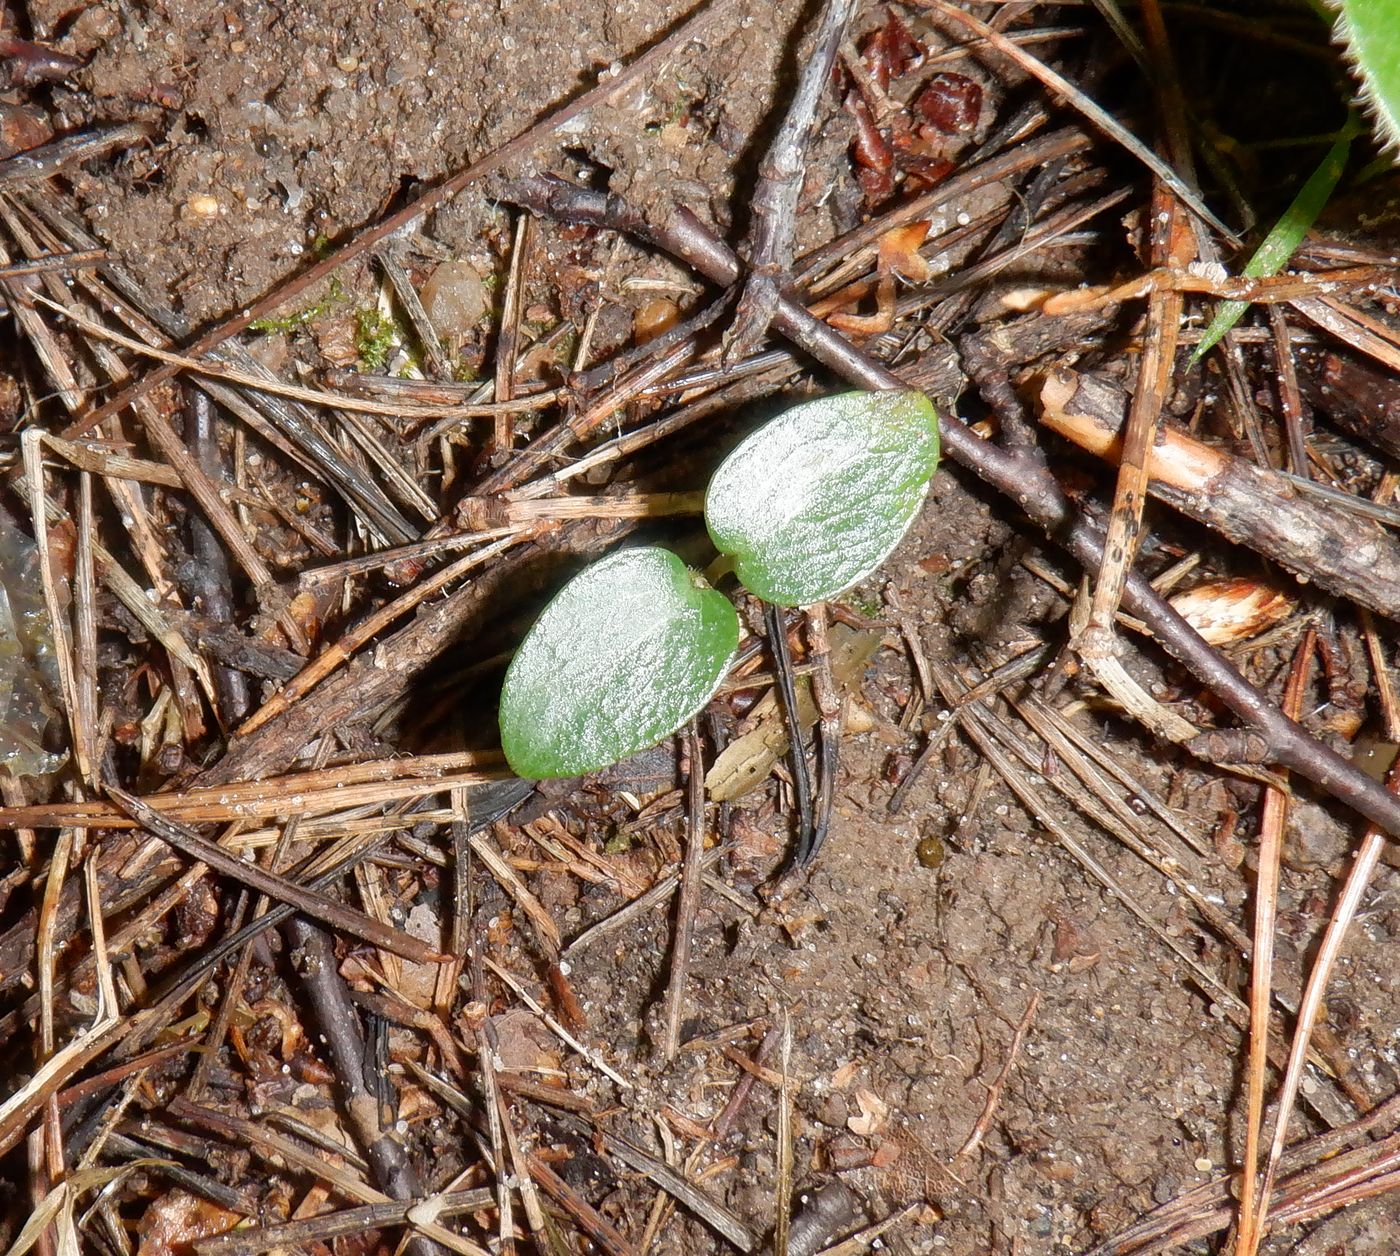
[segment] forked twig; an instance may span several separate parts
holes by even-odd
[[[996,1077],[989,1086],[983,1109],[968,1137],[955,1154],[955,1159],[971,1156],[980,1145],[990,1129],[1002,1093],[1019,1056],[1022,1046],[1039,1006],[1041,996],[1039,991],[1034,991],[1015,1031],[1004,1061]]]
[[[789,277],[797,207],[806,166],[806,152],[820,98],[830,80],[833,64],[858,0],[824,0],[814,47],[804,65],[781,124],[759,167],[759,179],[750,201],[751,220],[748,233],[747,273],[733,323],[725,336],[724,355],[728,364],[736,363],[758,347],[777,309],[779,293]]]
[[[1149,299],[1138,378],[1124,433],[1112,509],[1106,528],[1102,563],[1094,577],[1093,596],[1086,623],[1077,627],[1073,646],[1095,679],[1132,714],[1165,740],[1185,740],[1195,734],[1191,726],[1163,711],[1126,671],[1120,659],[1114,619],[1122,599],[1124,579],[1136,560],[1148,485],[1148,455],[1156,440],[1175,357],[1176,335],[1185,303],[1179,292],[1157,291]],[[1194,239],[1181,206],[1159,184],[1153,188],[1150,235],[1152,262],[1181,270],[1195,254]]]

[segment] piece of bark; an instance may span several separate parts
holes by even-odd
[[[1305,497],[1280,475],[1196,440],[1178,428],[1168,427],[1161,434],[1147,462],[1151,494],[1220,534],[1271,559],[1300,579],[1393,619],[1400,619],[1400,543],[1376,523]],[[1050,373],[1041,389],[1042,423],[1098,457],[1116,461],[1129,398],[1126,392],[1108,380],[1063,369]]]
[[[1382,370],[1359,358],[1338,353],[1327,353],[1321,359],[1320,370],[1314,379],[1305,375],[1300,379],[1306,398],[1339,427],[1383,452],[1400,458],[1400,382],[1392,372]]]

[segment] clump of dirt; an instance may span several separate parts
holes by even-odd
[[[375,220],[418,183],[435,181],[494,148],[664,33],[688,6],[624,4],[566,12],[556,5],[506,4],[488,16],[475,4],[385,6],[365,3],[263,5],[177,2],[130,10],[96,5],[71,22],[56,46],[89,61],[57,106],[64,122],[147,119],[159,132],[149,151],[131,156],[120,176],[82,180],[79,190],[93,228],[158,290],[165,289],[196,322],[224,314],[272,287],[318,249]],[[715,25],[715,38],[561,139],[630,182],[670,178],[703,203],[728,204],[735,165],[771,103],[772,85],[797,8],[789,3]],[[434,220],[431,233],[450,250],[467,253],[498,212],[477,195]],[[46,14],[35,9],[35,25],[59,24],[64,8]]]

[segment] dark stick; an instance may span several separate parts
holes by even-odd
[[[1141,574],[1133,571],[1126,582],[1124,607],[1143,620],[1163,647],[1267,743],[1272,762],[1291,769],[1393,835],[1400,835],[1400,799],[1289,719],[1160,597]],[[1091,571],[1097,570],[1104,545],[1101,531],[1078,513],[1033,451],[1007,451],[979,438],[953,414],[941,416],[942,446],[951,457],[1012,500]],[[590,223],[642,236],[719,284],[731,285],[740,271],[736,256],[713,232],[683,208],[662,224],[650,224],[620,200],[538,177],[512,185],[509,197],[556,218]],[[782,298],[774,322],[777,329],[848,381],[870,389],[903,388],[902,380],[793,301]]]
[[[182,581],[200,613],[217,624],[233,625],[232,577],[227,555],[216,533],[202,513],[193,511],[188,518],[193,561],[189,564]],[[205,473],[216,483],[223,479],[217,432],[214,425],[214,404],[209,395],[191,387],[187,392],[186,440]],[[211,667],[219,708],[218,715],[225,729],[231,729],[243,720],[251,704],[251,696],[246,676],[241,672],[217,662]]]
[[[747,356],[761,341],[778,309],[781,287],[790,276],[797,205],[805,176],[806,154],[819,100],[829,80],[838,49],[855,8],[856,0],[825,0],[813,53],[803,66],[798,85],[781,124],[759,168],[759,179],[750,203],[751,218],[748,235],[748,272],[733,324],[725,338],[724,359],[730,365]]]
[[[819,788],[810,847],[797,849],[795,862],[798,867],[808,866],[814,861],[824,842],[829,830],[834,802],[835,787],[840,764],[841,726],[841,699],[835,692],[830,663],[830,648],[827,630],[827,608],[825,603],[819,603],[806,610],[810,658],[814,666],[811,681],[813,700],[819,714],[818,733]]]
[[[790,760],[799,824],[794,860],[799,865],[805,864],[814,852],[814,824],[810,780],[796,695],[791,656],[787,641],[785,617],[781,608],[765,602],[764,614],[774,660],[783,713],[788,732]]]
[[[150,832],[186,856],[201,861],[214,870],[303,913],[383,949],[419,963],[445,962],[448,958],[413,936],[388,927],[374,918],[240,858],[186,826],[165,818],[137,797],[109,783],[107,793],[119,807]]]
[[[379,1187],[395,1200],[411,1200],[422,1194],[422,1184],[401,1143],[382,1128],[379,1103],[368,1085],[367,1049],[363,1027],[338,966],[330,934],[296,915],[283,928],[296,957],[298,972],[333,1060],[348,1116],[365,1152]],[[409,1240],[409,1250],[420,1256],[444,1256],[442,1247],[419,1234]]]
[[[687,796],[687,837],[678,898],[670,977],[666,1003],[663,1055],[667,1065],[673,1062],[679,1049],[694,931],[693,927],[700,900],[705,827],[703,750],[697,722],[692,719],[687,733],[688,765]]]

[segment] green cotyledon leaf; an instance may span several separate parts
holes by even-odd
[[[573,777],[608,766],[659,742],[690,719],[712,697],[737,649],[740,622],[729,600],[706,585],[676,555],[657,547],[623,549],[587,567],[560,589],[527,634],[508,669],[502,690],[499,719],[503,750],[512,769],[523,778]]]
[[[836,394],[799,405],[773,419],[741,442],[715,472],[706,495],[705,516],[711,538],[720,551],[733,557],[738,578],[757,596],[781,606],[806,606],[838,595],[877,567],[904,535],[921,505],[939,458],[937,416],[929,398],[911,390]]]

